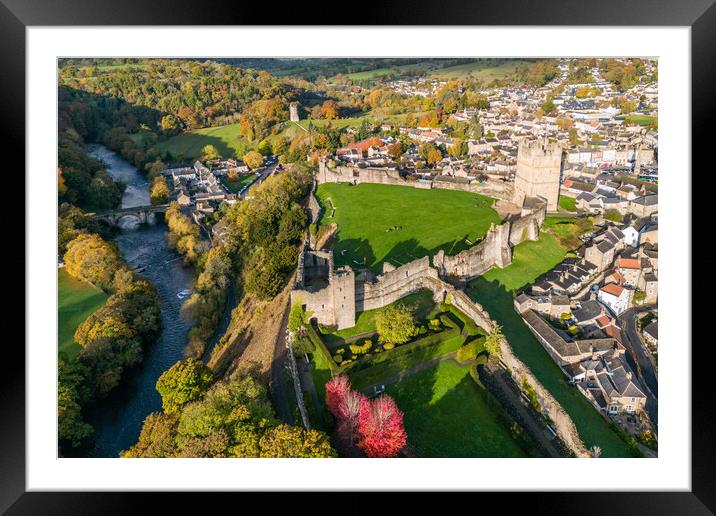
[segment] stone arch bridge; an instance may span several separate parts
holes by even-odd
[[[92,217],[99,220],[104,220],[113,226],[117,226],[122,218],[129,217],[135,218],[141,223],[147,223],[150,214],[159,213],[165,213],[169,207],[169,204],[164,204],[160,205],[151,205],[122,208],[104,211],[91,214]]]

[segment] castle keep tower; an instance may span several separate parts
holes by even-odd
[[[513,201],[517,206],[523,207],[528,198],[540,198],[547,202],[547,211],[557,211],[560,182],[560,178],[562,155],[562,150],[558,143],[547,143],[546,138],[544,141],[522,140],[518,148],[517,169],[515,181],[515,189]]]
[[[298,122],[300,120],[298,112],[298,108],[299,104],[298,102],[290,102],[289,107],[290,121],[294,122]]]

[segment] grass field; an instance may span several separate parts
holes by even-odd
[[[504,79],[514,74],[517,68],[523,61],[516,60],[496,65],[485,65],[485,63],[478,62],[456,65],[444,68],[433,70],[428,73],[429,77],[444,79],[463,79],[469,76],[482,81],[488,84],[495,80]]]
[[[608,425],[604,419],[577,389],[568,384],[563,373],[524,323],[513,307],[514,291],[530,283],[560,262],[572,248],[562,243],[576,240],[577,235],[585,231],[586,222],[570,219],[547,219],[538,241],[522,243],[514,248],[513,262],[504,269],[494,268],[469,284],[468,294],[485,308],[494,320],[502,325],[503,331],[515,353],[530,369],[544,387],[548,389],[571,416],[582,439],[588,447],[595,445],[601,446],[604,457],[624,457],[631,456],[628,447]]]
[[[558,201],[558,205],[563,209],[570,212],[577,212],[576,205],[576,198],[569,197],[560,195]]]
[[[636,115],[632,114],[626,116],[626,120],[632,123],[643,126],[647,126],[653,123],[658,123],[658,116]]]
[[[74,334],[77,328],[91,313],[104,304],[107,295],[93,286],[73,278],[63,269],[58,269],[58,350],[73,358],[80,350],[80,346],[74,341]]]
[[[425,190],[408,187],[374,184],[362,184],[354,186],[343,184],[321,184],[316,191],[323,208],[320,224],[338,223],[339,230],[334,248],[335,265],[365,266],[377,273],[381,273],[384,260],[398,266],[424,256],[431,256],[440,249],[451,255],[469,247],[486,234],[491,223],[499,224],[501,220],[491,206],[492,200],[487,197],[467,192],[444,190]],[[331,202],[336,212],[332,215]]]
[[[405,415],[405,425],[409,444],[419,457],[524,457],[529,456],[518,444],[511,434],[507,421],[500,416],[501,408],[490,403],[487,394],[470,376],[468,367],[463,367],[451,361],[446,361],[387,387],[387,391],[395,400]]]
[[[154,147],[162,154],[168,151],[176,158],[182,156],[186,159],[195,158],[201,155],[202,148],[206,145],[214,145],[221,156],[227,158],[244,154],[250,147],[249,143],[239,134],[240,124],[229,124],[223,126],[206,128],[185,132],[159,143]]]

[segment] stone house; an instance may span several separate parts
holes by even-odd
[[[646,217],[658,211],[658,194],[648,194],[629,201],[628,211],[639,217]]]
[[[604,304],[611,312],[618,316],[628,308],[631,297],[630,291],[614,283],[610,283],[601,287],[598,291],[597,296],[598,300]]]
[[[616,262],[616,269],[624,279],[623,285],[631,287],[637,287],[641,280],[642,271],[641,268],[641,260],[634,258],[623,258],[619,257]]]
[[[658,345],[658,321],[653,321],[646,326],[642,332],[645,339],[648,343],[655,347],[659,346]]]

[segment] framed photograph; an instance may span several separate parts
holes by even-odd
[[[268,21],[254,6],[63,2],[1,0],[6,138],[25,167],[26,346],[3,381],[1,508],[9,513],[128,512],[141,503],[139,491],[422,491],[539,492],[542,512],[610,514],[712,514],[716,505],[707,346],[693,346],[691,272],[693,162],[709,148],[716,9],[709,0],[664,6],[644,1],[566,7],[558,2],[379,6],[356,26],[339,25],[327,15],[305,21],[284,10]],[[526,493],[516,498],[534,509],[535,501]]]

